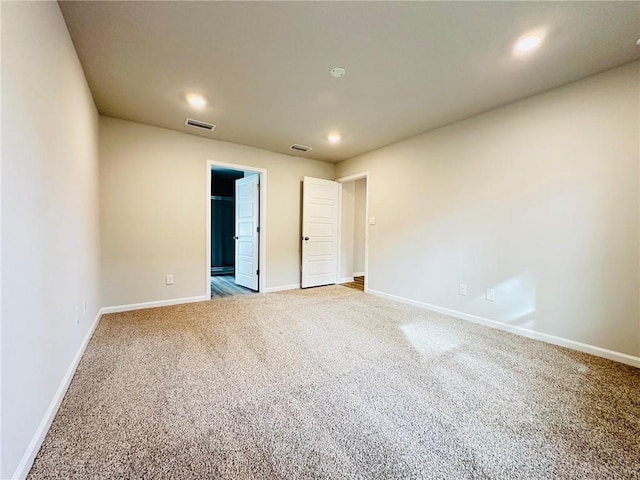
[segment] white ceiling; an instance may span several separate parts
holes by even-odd
[[[100,113],[110,116],[294,155],[288,147],[295,142],[313,147],[312,151],[301,156],[335,162],[640,58],[640,48],[636,44],[640,31],[640,2],[173,2],[72,2],[60,4]],[[547,31],[543,47],[526,57],[515,58],[511,51],[514,40],[533,29]],[[185,101],[186,93],[203,93],[211,103],[202,111],[193,110]],[[218,125],[214,132],[201,132],[184,125],[186,116]],[[338,130],[345,138],[337,146],[327,143],[326,134]],[[329,76],[331,67],[343,66],[348,72],[341,80]]]

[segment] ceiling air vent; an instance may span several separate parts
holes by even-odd
[[[290,149],[302,152],[307,152],[313,149],[310,147],[298,144],[294,144],[289,147]]]
[[[185,122],[185,125],[205,130],[212,131],[215,129],[215,125],[200,121],[192,119],[187,118]]]

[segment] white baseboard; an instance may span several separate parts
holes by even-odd
[[[375,290],[368,289],[367,293],[384,298],[415,306],[446,315],[519,335],[575,350],[640,368],[640,357],[630,355],[579,342],[524,328],[507,324],[470,314],[434,305],[421,302]]]
[[[353,277],[356,277],[365,276],[365,272],[354,272],[353,275]]]
[[[264,290],[265,293],[270,293],[289,290],[297,289],[301,288],[300,284],[289,284],[291,285],[286,285],[273,287],[269,287]]]
[[[340,284],[354,282],[354,277],[345,277],[343,278],[342,278],[336,283]]]
[[[32,466],[36,456],[56,415],[87,346],[103,313],[101,308],[97,313],[95,318],[65,374],[52,400],[26,450],[11,479],[17,479],[22,480],[26,478]]]
[[[205,294],[201,296],[180,298],[167,300],[147,302],[134,304],[106,307],[102,308],[102,313],[106,314],[124,312],[152,308],[198,302],[209,300]]]

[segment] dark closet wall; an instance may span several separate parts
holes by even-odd
[[[244,177],[244,172],[229,170],[212,170],[211,201],[211,264],[212,274],[229,274],[234,272],[235,254],[235,242],[232,238],[235,234],[235,180]]]

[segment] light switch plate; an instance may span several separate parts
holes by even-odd
[[[486,292],[486,300],[492,302],[496,300],[496,296],[495,289],[487,289]]]
[[[369,217],[369,225],[375,225],[376,223],[376,218],[374,217]]]

